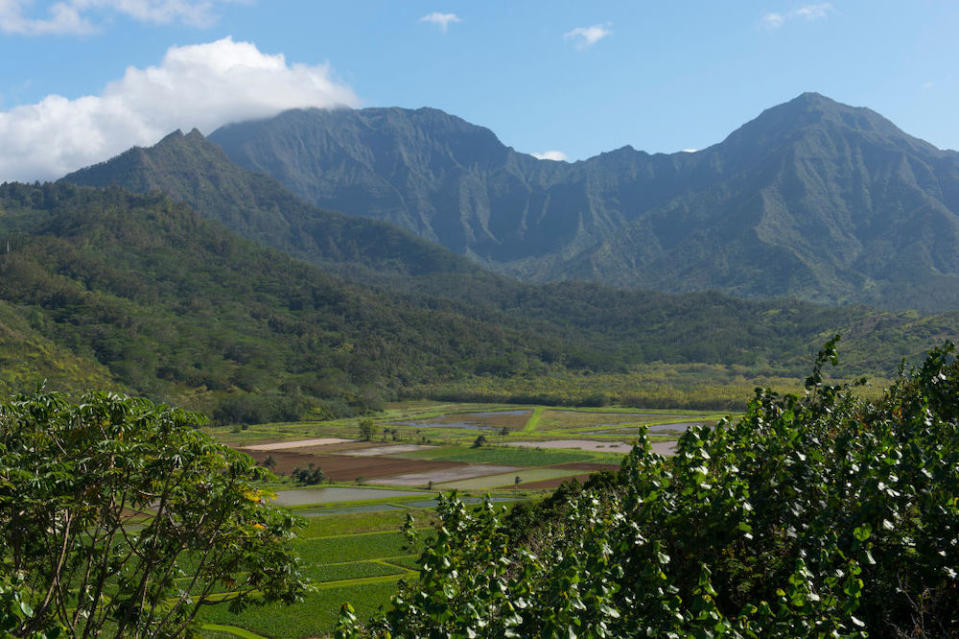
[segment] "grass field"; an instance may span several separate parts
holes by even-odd
[[[415,562],[421,548],[409,548],[399,528],[407,514],[388,511],[380,513],[365,513],[310,519],[294,545],[301,560],[303,572],[315,583],[315,592],[310,593],[300,602],[291,606],[271,605],[250,608],[237,614],[231,613],[224,604],[205,609],[201,614],[201,623],[216,626],[203,633],[209,637],[238,636],[230,629],[239,628],[264,637],[279,639],[295,639],[325,635],[331,631],[343,603],[350,602],[363,620],[387,603],[400,579],[416,579]],[[421,526],[428,525],[432,518],[428,510],[418,519]]]

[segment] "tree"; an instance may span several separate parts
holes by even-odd
[[[471,447],[474,448],[479,448],[483,446],[487,443],[487,439],[484,435],[480,434],[474,441]]]
[[[327,478],[321,469],[311,462],[308,469],[296,468],[292,471],[291,476],[295,482],[301,485],[314,485],[322,483]]]
[[[40,392],[0,403],[0,559],[4,572],[23,575],[21,594],[27,593],[33,614],[21,620],[13,635],[27,635],[60,624],[71,637],[181,637],[190,633],[196,614],[204,606],[226,601],[235,611],[256,602],[293,601],[306,589],[291,548],[292,532],[298,522],[292,515],[271,506],[254,483],[271,475],[247,456],[222,446],[195,428],[203,418],[173,408],[115,394],[88,394],[76,405],[59,395]]]
[[[370,442],[376,433],[376,429],[374,421],[370,418],[362,418],[359,423],[358,426],[360,434],[362,440]]]

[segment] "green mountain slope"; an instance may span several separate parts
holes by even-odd
[[[507,362],[504,374],[519,374],[543,360],[561,360],[559,341],[438,309],[425,311],[370,289],[352,285],[280,253],[255,246],[160,194],[134,195],[116,188],[101,190],[65,185],[7,185],[0,186],[0,243],[11,248],[0,256],[0,299],[37,318],[32,323],[43,337],[80,358],[101,363],[119,382],[136,392],[206,410],[229,422],[291,418],[313,409],[332,415],[372,406],[404,385],[452,378],[486,369],[488,361]]]
[[[43,321],[43,315],[37,312],[29,313],[5,301],[0,301],[0,394],[5,396],[15,392],[25,392],[34,391],[38,383],[45,382],[47,389],[79,394],[92,388],[116,388],[122,386],[113,377],[107,368],[92,358],[79,356],[42,335],[40,327],[31,326],[30,319],[39,324]]]
[[[929,342],[907,338],[918,320],[901,314],[877,323],[877,313],[857,307],[833,309],[787,300],[745,302],[718,294],[673,295],[649,290],[621,290],[586,283],[525,284],[485,271],[442,248],[391,229],[388,225],[321,211],[303,203],[270,178],[236,167],[219,148],[196,132],[183,136],[176,132],[151,149],[133,149],[108,162],[77,172],[63,180],[119,185],[136,190],[162,190],[198,209],[199,214],[235,226],[249,238],[273,245],[364,285],[377,285],[378,295],[401,295],[404,303],[426,311],[441,310],[524,333],[548,336],[564,344],[562,364],[596,370],[624,370],[639,363],[657,361],[673,363],[703,362],[760,366],[799,373],[824,339],[838,331],[857,338],[845,344],[854,350],[847,359],[866,371],[894,369],[902,357],[912,358]],[[354,220],[344,233],[328,232],[331,246],[347,245],[355,248],[337,253],[319,250],[315,244],[294,246],[293,239],[310,236],[295,232],[280,236],[260,232],[244,220],[273,218],[307,220],[329,227],[333,221]],[[500,374],[521,364],[521,356],[487,360],[481,370]],[[957,324],[941,317],[921,319],[938,327],[934,330],[922,329],[927,337],[952,335]],[[889,326],[881,341],[859,326]],[[384,262],[366,258],[379,251],[392,257]],[[398,240],[382,250],[384,237]]]
[[[871,110],[845,106],[816,94],[805,94],[788,103],[768,110],[720,143],[701,152],[651,155],[626,147],[576,163],[538,160],[502,145],[490,131],[433,109],[294,110],[266,120],[228,125],[210,135],[239,166],[272,175],[295,193],[316,205],[391,222],[505,271],[532,280],[584,279],[629,287],[648,287],[666,291],[719,290],[742,297],[794,296],[833,304],[860,302],[891,308],[959,309],[959,156],[911,137]]]
[[[60,181],[89,186],[119,186],[136,193],[161,191],[190,206],[202,216],[221,223],[240,236],[283,251],[312,263],[335,269],[362,270],[411,275],[439,272],[464,272],[477,268],[471,262],[440,247],[385,223],[318,209],[293,195],[273,178],[244,170],[229,160],[223,151],[195,130],[186,135],[176,130],[151,148],[136,147],[108,161],[67,175]]]

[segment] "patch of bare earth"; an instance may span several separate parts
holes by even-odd
[[[337,444],[352,441],[347,439],[337,438],[318,438],[314,439],[291,441],[285,441],[257,444],[243,447],[244,450],[251,451],[270,451],[294,449],[312,446],[324,446],[332,444]]]
[[[358,449],[343,450],[343,454],[354,456],[373,456],[388,455],[413,452],[428,449],[436,448],[436,446],[432,446],[413,444],[396,445],[378,446]]]
[[[287,475],[295,468],[308,468],[311,463],[320,468],[328,478],[334,481],[354,481],[358,478],[375,479],[419,472],[425,473],[438,472],[467,466],[461,463],[440,461],[399,459],[387,457],[357,457],[345,455],[332,455],[306,454],[289,451],[246,451],[262,465],[268,457],[272,457],[274,462],[273,472]]]

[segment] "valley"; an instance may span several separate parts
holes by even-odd
[[[631,598],[619,600],[613,546],[636,577],[683,592],[685,597],[643,604],[677,637],[697,624],[686,602],[734,624],[803,624],[809,615],[799,579],[778,557],[809,557],[823,547],[816,588],[836,591],[835,570],[872,566],[870,535],[883,536],[889,556],[899,557],[892,533],[918,510],[885,462],[942,444],[930,427],[955,430],[954,358],[948,344],[959,339],[959,156],[909,136],[876,113],[808,93],[764,112],[716,145],[694,153],[648,155],[627,147],[578,162],[540,160],[502,145],[492,132],[435,109],[296,110],[203,133],[178,131],[52,182],[0,184],[0,393],[7,398],[0,419],[33,401],[83,411],[98,401],[127,401],[126,394],[187,409],[179,433],[222,461],[218,478],[244,467],[255,479],[238,503],[286,523],[247,523],[250,534],[289,544],[312,587],[272,592],[231,577],[211,581],[208,604],[273,597],[265,607],[205,606],[196,622],[205,637],[287,638],[368,636],[370,615],[394,607],[376,622],[414,628],[450,624],[444,606],[506,611],[501,583],[529,589],[525,612],[500,613],[494,623],[540,625],[562,582],[565,597],[583,577],[603,624],[633,613]],[[939,473],[926,503],[943,503],[943,530],[953,530],[955,466],[925,455],[902,473]],[[859,503],[843,493],[809,498],[855,455],[865,496]],[[712,593],[697,552],[713,549],[726,559],[712,564],[727,583],[726,600]],[[163,520],[149,501],[121,529],[127,539]],[[775,614],[737,597],[766,602],[785,579],[797,589]],[[833,539],[834,514],[847,509],[870,522]],[[186,601],[194,583],[180,576],[157,585]],[[861,604],[846,582],[844,614]],[[874,452],[866,422],[887,439]],[[748,550],[767,525],[761,557]],[[20,462],[0,451],[11,479]],[[97,429],[122,425],[123,417],[96,421]],[[882,596],[870,593],[862,605],[875,610]],[[582,603],[561,613],[578,623]],[[399,531],[409,515],[416,540]],[[189,569],[197,556],[188,554],[176,570]],[[929,589],[952,592],[922,574]],[[13,531],[18,514],[0,522]]]
[[[360,419],[254,425],[244,429],[221,427],[208,429],[217,439],[251,455],[279,475],[281,481],[272,485],[277,502],[306,518],[306,526],[299,534],[299,553],[305,569],[320,589],[295,605],[232,615],[214,608],[201,619],[206,636],[244,636],[242,630],[274,638],[298,639],[316,632],[332,631],[342,602],[350,600],[360,614],[368,616],[387,603],[398,580],[415,580],[418,548],[407,545],[399,528],[410,513],[423,534],[429,533],[438,494],[455,490],[467,504],[475,505],[488,498],[495,507],[508,509],[521,502],[541,499],[565,481],[586,482],[592,472],[616,472],[640,427],[648,428],[654,445],[662,454],[670,454],[676,437],[692,424],[710,424],[722,417],[721,413],[613,408],[558,409],[548,406],[409,401],[391,404],[375,416],[371,440],[359,440]],[[324,471],[326,479],[319,485],[296,487],[288,476],[294,468],[305,468],[312,464]],[[481,447],[472,447],[480,433],[487,439]]]

